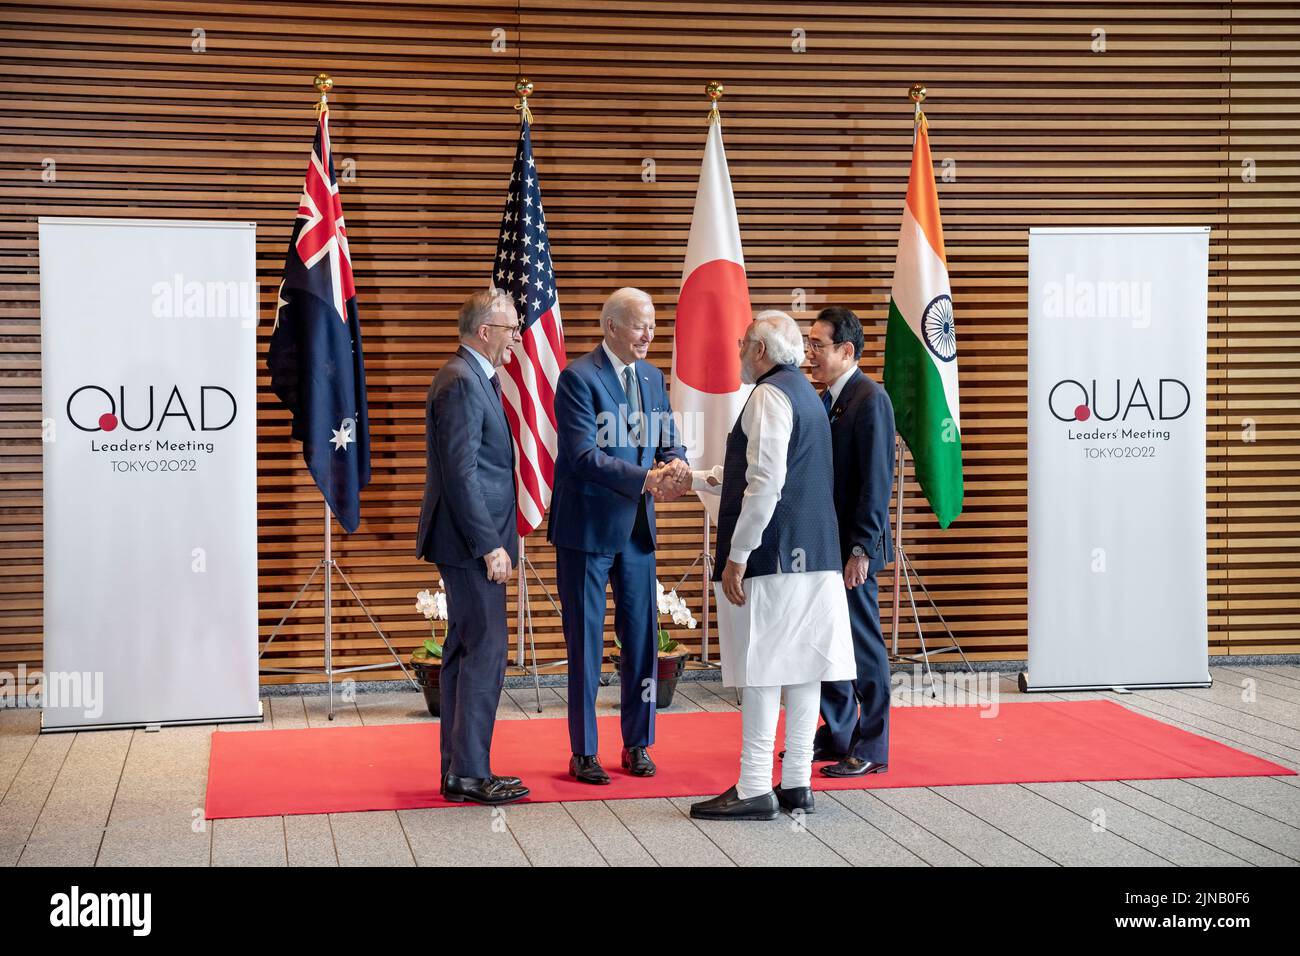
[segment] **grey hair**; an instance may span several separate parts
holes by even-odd
[[[495,287],[491,287],[472,294],[465,300],[458,314],[458,333],[461,338],[471,336],[498,311],[504,311],[503,302],[513,308],[513,300],[508,292]]]
[[[804,358],[804,346],[802,333],[794,319],[784,312],[777,310],[764,310],[755,317],[754,337],[764,344],[766,356],[777,365],[802,365]]]
[[[631,287],[625,287],[617,290],[610,295],[603,305],[600,318],[602,330],[606,330],[616,320],[621,321],[643,305],[653,306],[653,299],[642,290]]]

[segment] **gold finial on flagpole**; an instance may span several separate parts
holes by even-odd
[[[318,116],[328,110],[327,94],[332,88],[334,84],[333,78],[328,74],[323,72],[314,77],[313,84],[319,94],[319,99],[315,107]]]
[[[927,96],[927,90],[924,85],[919,83],[911,86],[908,92],[908,97],[915,104],[914,119],[914,124],[920,124],[924,118],[921,105],[925,100]]]
[[[709,121],[720,120],[720,112],[718,106],[718,101],[722,96],[724,92],[724,85],[720,82],[715,80],[709,82],[706,86],[706,92],[711,101],[711,109],[709,115]]]
[[[516,93],[519,97],[519,101],[514,108],[521,112],[523,121],[531,124],[533,118],[528,105],[528,99],[534,90],[534,85],[528,78],[520,76],[514,86]]]

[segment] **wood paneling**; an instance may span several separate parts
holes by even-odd
[[[909,84],[926,81],[961,346],[967,508],[947,532],[914,507],[906,526],[912,555],[969,653],[980,659],[1025,655],[1025,526],[1026,238],[1031,225],[1206,224],[1211,226],[1209,400],[1210,640],[1214,653],[1295,651],[1299,643],[1297,532],[1300,522],[1297,280],[1300,184],[1300,17],[1290,3],[1017,4],[671,3],[586,2],[305,3],[91,0],[8,4],[0,21],[0,584],[0,668],[41,664],[41,477],[37,215],[256,219],[264,347],[313,127],[311,76],[322,69],[336,75],[332,120],[336,161],[355,163],[355,180],[342,183],[357,278],[370,391],[373,473],[358,534],[336,537],[336,554],[390,635],[409,649],[425,634],[412,599],[435,575],[411,555],[423,477],[423,397],[431,377],[454,345],[454,308],[488,276],[516,131],[512,84],[520,68],[536,82],[534,136],[571,356],[594,346],[599,302],[617,285],[640,285],[657,299],[661,327],[650,357],[667,371],[680,270],[706,128],[705,80],[725,82],[724,127],[755,308],[779,306],[806,320],[827,302],[853,306],[869,325],[864,368],[879,376],[893,252],[910,154]],[[261,621],[265,638],[321,551],[320,503],[263,374],[258,415]],[[686,501],[661,509],[660,580],[675,583],[700,548],[701,509]],[[312,664],[320,654],[319,599],[291,621],[273,656],[281,663]],[[342,654],[362,664],[384,659],[369,626],[346,606],[335,629]],[[563,657],[558,620],[538,587],[532,588],[541,657]],[[539,530],[528,552],[549,584],[554,558]],[[682,588],[699,612],[698,577]]]

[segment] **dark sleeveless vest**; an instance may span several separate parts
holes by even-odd
[[[838,532],[833,499],[833,463],[830,425],[826,411],[813,386],[796,366],[781,365],[762,375],[756,383],[776,386],[790,399],[793,415],[793,426],[787,453],[786,479],[772,519],[764,530],[759,547],[749,554],[745,577],[804,571],[841,571]],[[747,485],[747,437],[741,427],[742,410],[727,438],[717,535],[717,548],[713,579],[720,582],[731,548],[731,542]]]

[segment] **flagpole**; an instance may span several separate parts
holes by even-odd
[[[324,635],[324,666],[327,682],[329,703],[328,712],[332,720],[334,715],[332,649],[332,576],[334,563],[332,555],[332,515],[328,502],[324,502],[324,572],[323,595]]]
[[[517,536],[518,554],[517,581],[517,629],[516,654],[517,666],[525,668],[525,629],[528,618],[527,607],[528,597],[525,564],[526,560],[525,537],[522,533]],[[520,123],[531,125],[532,115],[526,103],[535,86],[525,77],[520,75],[513,86],[520,101],[513,108],[520,113]],[[534,655],[533,677],[539,712],[541,708],[540,695],[540,688],[537,676],[536,660]],[[495,285],[494,280],[490,279],[488,285]]]
[[[895,548],[891,630],[892,658],[899,661],[900,607],[903,587],[905,586],[921,650],[918,654],[909,656],[906,660],[922,663],[929,681],[932,696],[937,696],[934,678],[930,665],[930,656],[956,650],[970,672],[970,663],[925,583],[908,558],[903,543],[905,459],[909,448],[899,433],[896,437],[896,479]],[[915,594],[912,587],[913,578],[917,582],[951,642],[951,646],[927,649]],[[907,93],[914,106],[914,125],[913,152],[921,125],[926,122],[921,106],[927,95],[926,86],[915,83]]]
[[[702,560],[702,638],[701,663],[705,668],[717,666],[710,659],[710,623],[712,575],[713,566],[710,545],[710,514],[705,506],[703,518]],[[722,122],[718,103],[725,90],[722,83],[715,80],[706,84],[706,95],[711,99],[711,107],[708,119],[709,124]]]
[[[895,551],[891,630],[892,657],[899,657],[899,616],[903,559],[904,487],[904,462],[907,449],[901,435],[896,435],[896,484]],[[921,104],[927,96],[927,89],[921,84],[914,84],[908,91],[909,99],[914,103],[914,124],[913,149],[915,149],[916,135],[923,118]]]
[[[711,533],[711,522],[709,512],[706,506],[703,515],[702,538],[702,549],[677,582],[677,587],[681,587],[691,575],[698,564],[701,568],[702,590],[702,630],[700,663],[703,668],[720,668],[720,663],[710,660],[710,645],[713,559],[710,549]],[[718,102],[726,90],[721,82],[714,80],[707,83],[705,89],[711,103],[707,124],[720,123],[721,119]]]
[[[906,453],[906,446],[900,435],[896,435],[896,503],[895,526],[895,551],[891,630],[892,656],[897,658],[899,653],[899,617],[903,538],[904,492],[904,457]]]
[[[557,616],[561,616],[560,608],[546,583],[527,556],[525,535],[518,533],[517,602],[516,625],[516,665],[531,673],[535,693],[537,713],[543,713],[542,697],[540,691],[540,671],[542,667],[552,668],[567,665],[567,658],[541,665],[538,661],[536,647],[535,630],[531,613],[531,600],[528,584],[528,574],[530,569],[542,593],[547,599]],[[534,90],[534,85],[527,77],[518,76],[513,88],[519,100],[513,108],[520,113],[520,126],[531,126],[533,116],[527,102]],[[531,669],[527,664],[527,657],[531,657]],[[542,501],[543,514],[546,507]]]
[[[332,512],[329,502],[322,493],[324,513],[323,554],[268,638],[260,647],[258,654],[259,662],[275,640],[286,622],[318,574],[323,570],[323,667],[320,671],[310,668],[259,666],[259,673],[274,673],[324,676],[327,684],[328,704],[328,720],[333,721],[336,715],[334,705],[334,675],[364,671],[390,669],[392,665],[384,663],[334,668],[332,654],[332,575],[336,572],[386,647],[399,668],[413,687],[418,686],[399,655],[342,568],[334,559],[332,553]],[[334,85],[334,79],[327,73],[320,73],[312,79],[319,96],[315,109],[318,124],[329,109],[327,95]]]

